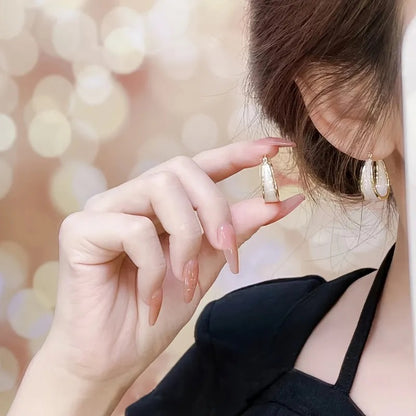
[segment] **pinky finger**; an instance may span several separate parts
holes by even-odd
[[[149,306],[149,324],[154,324],[159,313],[162,301],[162,287],[167,269],[167,265],[161,242],[154,224],[148,217],[119,213],[102,213],[83,211],[71,215],[64,221],[60,231],[60,248],[65,261],[70,271],[69,275],[90,280],[97,279],[99,284],[113,277],[113,271],[109,268],[100,269],[109,271],[85,274],[85,266],[93,267],[108,264],[117,258],[123,252],[127,254],[138,270],[136,279],[137,297]]]

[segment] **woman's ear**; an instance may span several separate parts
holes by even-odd
[[[327,77],[314,76],[309,78],[297,78],[295,81],[302,96],[309,115],[317,130],[335,147],[342,152],[357,159],[365,160],[371,152],[375,160],[384,159],[394,151],[396,144],[391,135],[396,133],[395,127],[397,120],[389,119],[381,127],[379,123],[375,123],[374,129],[370,129],[371,137],[360,138],[361,131],[367,120],[365,118],[367,113],[366,104],[357,88],[348,88],[336,89],[332,88],[333,82]]]

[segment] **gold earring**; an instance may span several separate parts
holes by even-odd
[[[279,197],[279,193],[272,164],[266,154],[263,158],[262,163],[260,168],[260,172],[262,188],[262,192],[263,198],[266,203],[278,202],[280,201]]]
[[[372,158],[372,153],[370,153],[368,158],[364,163],[361,169],[360,180],[360,189],[364,199],[368,201],[381,200],[387,200],[390,194],[391,190],[389,176],[384,161],[380,160],[374,161]]]

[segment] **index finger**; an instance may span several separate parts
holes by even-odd
[[[260,165],[265,154],[271,157],[275,156],[279,151],[279,147],[296,147],[295,143],[284,139],[273,137],[269,137],[253,141],[243,141],[237,142],[221,147],[204,151],[196,155],[192,158],[199,166],[215,183],[223,180],[246,168],[254,167]]]

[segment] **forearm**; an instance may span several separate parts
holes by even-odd
[[[21,416],[25,415],[38,416],[80,416],[84,415],[93,416],[110,416],[131,383],[125,382],[92,382],[80,379],[66,372],[51,365],[46,354],[39,352],[33,359],[27,369],[16,396],[7,416]]]

